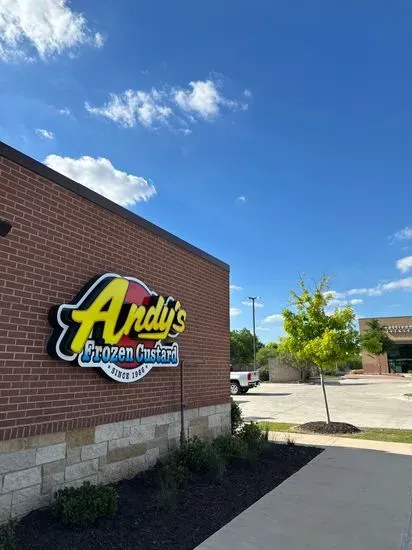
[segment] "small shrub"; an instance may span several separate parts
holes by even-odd
[[[207,475],[211,480],[221,480],[223,477],[226,470],[226,460],[219,453],[216,448],[212,445],[208,445],[205,449],[204,453],[202,469]]]
[[[267,441],[268,439],[268,432],[261,429],[257,423],[252,422],[249,424],[244,424],[239,432],[239,438],[245,442],[247,446],[249,452],[255,451],[259,452]]]
[[[295,439],[294,437],[290,435],[286,435],[285,438],[286,444],[288,447],[292,447],[295,446]]]
[[[239,405],[232,399],[231,404],[231,428],[232,434],[236,434],[237,432],[243,424],[243,421],[241,409]]]
[[[191,471],[200,471],[204,469],[205,464],[206,448],[211,444],[202,440],[199,437],[195,436],[185,442],[185,443],[181,448],[179,454],[181,463],[187,468]]]
[[[350,374],[363,374],[363,369],[354,369],[350,371]]]
[[[15,520],[11,520],[6,524],[0,526],[0,550],[15,550],[16,548],[15,534],[16,522]]]
[[[61,520],[63,524],[69,525],[86,526],[95,523],[98,518],[115,514],[117,507],[117,494],[115,488],[111,486],[97,485],[91,485],[90,482],[84,482],[79,488],[70,487],[59,490],[55,496],[55,502],[53,508],[53,513]]]
[[[163,459],[158,460],[155,466],[149,473],[149,477],[152,483],[158,488],[163,486],[166,484],[172,484],[172,479],[176,487],[181,487],[187,482],[188,474],[189,474],[188,469],[182,461],[181,455],[179,450],[176,450]]]
[[[264,382],[269,381],[269,366],[267,365],[263,365],[265,366],[260,367],[259,372],[259,378],[261,382]]]
[[[246,456],[247,452],[247,446],[246,442],[242,439],[238,437],[229,435],[218,436],[213,442],[213,445],[225,461],[229,462],[237,458],[242,458]]]
[[[175,479],[170,476],[162,476],[159,478],[157,491],[155,496],[158,508],[159,508],[165,511],[172,511],[176,507],[178,496],[178,486]]]

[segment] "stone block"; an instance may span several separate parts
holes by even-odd
[[[135,444],[131,444],[125,447],[121,447],[114,449],[110,450],[107,454],[107,464],[120,461],[145,454],[147,448],[145,443],[139,443]]]
[[[41,447],[37,449],[36,458],[36,465],[40,465],[45,463],[52,462],[59,460],[64,459],[66,454],[66,443],[62,443],[54,445]]]
[[[95,433],[95,428],[84,428],[82,429],[78,429],[72,430],[66,433],[66,441],[69,448],[79,447],[90,444],[94,443]]]
[[[99,470],[101,470],[103,466],[105,466],[107,463],[107,455],[99,457]]]
[[[109,452],[113,450],[129,446],[131,443],[131,438],[129,437],[123,437],[125,438],[116,439],[108,442],[108,450]]]
[[[95,429],[95,437],[94,442],[99,443],[103,441],[107,441],[123,437],[124,422],[117,422],[119,423],[114,423],[97,426]]]
[[[73,487],[77,488],[82,486],[86,481],[92,484],[97,484],[98,482],[98,473],[79,479],[70,481],[66,481],[62,486],[62,488],[65,487]]]
[[[189,420],[190,420],[199,416],[199,409],[197,408],[192,408],[194,409],[189,409],[184,411],[184,416]],[[180,413],[179,415],[179,422],[180,420]]]
[[[190,428],[200,427],[207,428],[209,427],[208,417],[198,417],[191,420],[190,420],[189,424]]]
[[[42,470],[43,476],[45,476],[52,475],[58,473],[64,473],[66,465],[67,465],[65,460],[64,459],[62,460],[45,464],[43,465]]]
[[[16,491],[20,489],[41,483],[41,466],[36,467],[16,472],[9,473],[5,475],[3,483],[3,492]]]
[[[58,472],[48,475],[43,475],[41,487],[41,494],[52,494],[59,488],[63,485],[64,481],[64,472]]]
[[[158,439],[163,438],[168,436],[168,432],[169,424],[163,424],[161,425],[156,425],[155,428],[155,439]]]
[[[204,417],[206,417],[216,413],[216,406],[214,405],[210,406],[208,406],[199,408],[199,416]]]
[[[134,418],[136,419],[131,419],[123,422],[125,428],[127,427],[131,427],[142,424],[141,423],[141,418]]]
[[[222,404],[216,405],[216,413],[226,413],[230,411],[231,409],[231,404],[229,403],[226,403]]]
[[[81,460],[87,460],[107,455],[107,442],[98,443],[89,445],[82,447],[81,454]]]
[[[143,425],[136,426],[131,428],[130,440],[133,444],[145,442],[149,441],[155,438],[155,424],[141,424]]]
[[[97,473],[98,469],[98,458],[90,460],[84,462],[80,462],[66,467],[65,472],[65,481],[72,481],[90,476]]]
[[[215,414],[208,417],[208,427],[210,428],[214,428],[218,427],[221,428],[222,422],[222,415],[220,414]]]
[[[180,433],[181,427],[180,421],[178,422],[171,423],[169,426],[168,433],[169,440],[171,438],[180,437]]]
[[[9,494],[0,495],[0,524],[6,522],[10,519],[11,515],[12,497],[12,493],[7,493]]]
[[[23,450],[25,447],[25,440],[23,439],[11,439],[13,440],[1,441],[0,442],[0,452],[1,454],[6,453],[17,452],[15,451]]]
[[[36,450],[24,450],[16,452],[1,454],[0,459],[0,474],[10,472],[14,472],[17,470],[21,470],[29,468],[36,465]]]
[[[166,454],[169,450],[169,439],[166,437],[156,440],[152,440],[146,444],[146,446],[147,450],[152,449],[158,448],[159,449],[159,453],[162,455]]]
[[[177,412],[173,412],[171,413],[165,413],[160,415],[145,417],[141,418],[141,423],[142,425],[149,424],[161,425],[162,424],[169,424],[176,421],[178,418],[178,414]]]
[[[29,500],[34,498],[38,498],[40,495],[40,485],[36,485],[19,490],[13,492],[12,505],[18,504],[26,500]]]
[[[109,464],[103,467],[98,476],[99,483],[110,483],[119,481],[119,480],[132,477],[146,468],[146,464],[144,455]]]
[[[145,455],[145,459],[146,467],[149,468],[155,465],[160,455],[159,448],[157,447],[148,450]]]
[[[71,448],[67,447],[66,456],[66,465],[69,466],[76,463],[80,462],[81,458],[81,447],[79,447]]]
[[[44,446],[48,446],[63,443],[66,441],[66,434],[63,432],[58,432],[56,433],[46,434],[35,436],[29,437],[24,439],[25,448],[36,448]]]

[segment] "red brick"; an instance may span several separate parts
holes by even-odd
[[[228,374],[229,370],[229,274],[227,270],[48,180],[0,156],[0,217],[10,221],[13,226],[8,236],[0,239],[0,253],[2,269],[0,280],[0,326],[2,342],[7,344],[0,348],[0,373],[1,409],[7,418],[0,420],[0,440],[84,427],[180,410],[180,369],[154,369],[143,379],[136,383],[122,384],[107,380],[92,369],[81,369],[51,358],[46,354],[45,345],[50,334],[47,318],[50,306],[70,301],[90,278],[100,273],[112,271],[137,277],[158,293],[172,295],[179,299],[188,313],[187,330],[179,338],[181,356],[184,360],[185,399],[191,408],[229,402]]]

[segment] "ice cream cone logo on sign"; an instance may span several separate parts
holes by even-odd
[[[65,304],[52,308],[49,318],[53,331],[47,346],[50,356],[74,363],[82,367],[100,368],[103,373],[116,381],[127,382],[137,381],[144,376],[154,367],[171,367],[179,365],[179,348],[176,337],[185,330],[186,314],[180,303],[172,297],[161,296],[152,291],[142,282],[134,278],[107,273],[90,281],[82,290],[71,304]]]

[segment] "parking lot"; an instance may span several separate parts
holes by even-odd
[[[376,427],[412,429],[412,400],[404,397],[404,393],[412,393],[412,379],[341,379],[328,381],[326,389],[328,398],[331,420],[351,423],[360,427]],[[240,404],[246,420],[271,420],[281,422],[293,422],[300,423],[325,419],[325,408],[320,384],[283,384],[265,383],[245,394],[234,398]]]

